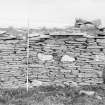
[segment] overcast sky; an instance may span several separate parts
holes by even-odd
[[[0,0],[0,26],[13,26],[11,25],[18,26],[26,26],[26,24],[28,13],[28,9],[27,11],[28,7],[27,4],[28,6],[28,1],[26,0]]]
[[[39,26],[56,27],[61,27],[69,25],[73,25],[76,17],[79,17],[85,19],[92,20],[97,19],[97,18],[102,20],[102,24],[105,25],[105,12],[104,14],[105,6],[105,0],[0,0],[0,26],[4,25],[5,26],[11,25],[18,26],[27,26],[27,21],[29,18],[29,22],[30,26],[41,27]]]

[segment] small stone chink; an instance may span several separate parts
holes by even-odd
[[[14,54],[16,54],[16,51],[13,51]]]

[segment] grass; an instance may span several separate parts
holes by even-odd
[[[0,92],[1,92],[0,97],[0,105],[105,105],[105,90],[104,85],[92,86],[83,86],[79,88],[72,87],[68,86],[63,87],[61,86],[55,86],[51,85],[53,86],[43,86],[30,88],[28,92],[27,93],[26,89],[10,89],[12,90],[4,89],[6,90],[1,89]],[[93,91],[94,91],[101,97],[103,98],[101,99],[97,99],[97,97],[95,95],[91,96],[89,96],[85,94],[79,94],[80,90]]]

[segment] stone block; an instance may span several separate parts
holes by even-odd
[[[64,55],[61,59],[62,62],[74,62],[75,60],[75,58],[71,56],[68,55]]]
[[[90,83],[83,82],[81,82],[79,83],[77,84],[81,86],[87,85],[90,85]]]
[[[105,61],[105,54],[103,53],[101,53],[95,56],[95,61]]]
[[[96,41],[99,43],[105,43],[105,39],[97,39]]]
[[[95,39],[93,38],[87,38],[87,41],[88,43],[95,42]]]
[[[74,75],[78,75],[79,71],[80,70],[72,70],[72,74]]]
[[[65,78],[69,79],[74,78],[77,76],[69,73],[66,73],[65,76]]]
[[[80,77],[85,78],[92,77],[96,77],[98,76],[94,73],[80,73],[79,72],[78,77],[82,78]]]
[[[39,54],[37,55],[39,60],[44,61],[46,61],[53,60],[53,56],[51,55],[46,55],[41,53],[37,53]]]
[[[83,37],[81,38],[76,38],[76,41],[82,41],[84,42],[88,39]]]
[[[105,48],[102,46],[94,45],[96,46],[89,46],[86,48],[91,49],[96,49]]]
[[[69,70],[65,69],[64,69],[59,70],[63,73],[68,73],[73,71],[69,69],[67,69]]]

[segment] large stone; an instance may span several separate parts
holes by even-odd
[[[92,96],[96,93],[93,91],[88,91],[82,90],[81,89],[80,94],[85,94],[89,96]]]
[[[99,43],[105,43],[105,39],[97,39],[96,41]]]
[[[77,70],[72,70],[72,74],[74,75],[78,75],[79,71]]]
[[[101,54],[96,55],[95,60],[98,61],[105,61],[105,55],[103,53],[99,53]]]
[[[98,77],[102,77],[103,73],[101,70],[93,70],[93,72],[97,74]]]
[[[29,85],[34,86],[41,86],[42,84],[42,82],[38,80],[33,80],[31,84]]]
[[[62,62],[71,62],[75,61],[75,58],[73,57],[68,55],[64,55],[61,59]]]
[[[37,37],[41,35],[38,33],[32,33],[28,35],[30,36],[28,37]]]
[[[96,78],[98,76],[94,73],[80,73],[79,72],[78,77],[83,78],[87,78],[91,77]]]
[[[76,41],[86,41],[86,38],[82,37],[84,38],[76,38]]]
[[[37,55],[39,60],[44,61],[48,61],[53,60],[53,56],[51,55],[47,55],[42,53],[38,53],[38,55]]]

